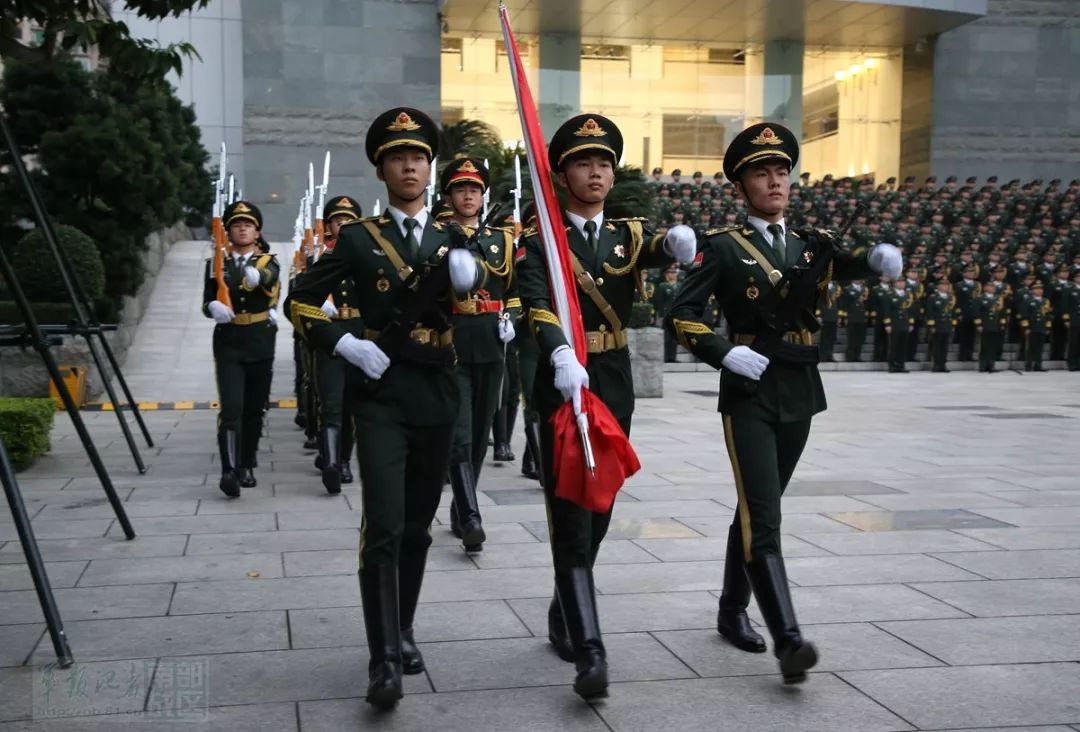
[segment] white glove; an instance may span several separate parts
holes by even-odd
[[[209,303],[207,307],[212,318],[219,324],[228,324],[236,317],[232,309],[219,301],[215,300]]]
[[[260,273],[256,267],[249,265],[244,268],[244,278],[246,283],[249,288],[256,288],[260,283]]]
[[[449,267],[451,282],[454,289],[458,294],[464,294],[472,290],[476,283],[477,273],[476,260],[470,252],[464,249],[454,249],[449,252]]]
[[[727,370],[755,381],[759,380],[769,364],[769,359],[746,346],[739,345],[732,348],[722,361],[722,366]]]
[[[896,246],[888,243],[879,243],[870,250],[868,257],[868,264],[874,271],[894,279],[900,275],[903,264],[901,252]]]
[[[278,315],[276,309],[272,308],[268,311],[269,320],[275,327],[277,324]]]
[[[554,386],[561,393],[565,400],[572,400],[575,414],[581,414],[581,389],[589,386],[589,378],[587,370],[579,362],[573,349],[565,345],[557,348],[551,355],[551,362],[555,369],[554,380]]]
[[[351,334],[346,334],[340,338],[335,347],[334,353],[341,356],[351,364],[358,367],[369,377],[378,380],[390,365],[390,359],[374,342],[357,338]]]
[[[697,242],[695,233],[690,226],[683,224],[676,224],[670,228],[665,237],[664,244],[664,250],[681,264],[689,264],[694,260],[697,249]]]
[[[500,340],[504,345],[515,339],[516,332],[513,325],[509,317],[500,317],[498,325],[498,335]]]
[[[332,319],[338,316],[339,312],[331,298],[328,297],[321,307],[322,312]]]

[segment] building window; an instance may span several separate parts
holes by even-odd
[[[665,157],[692,158],[706,158],[715,159],[722,158],[725,147],[725,123],[713,115],[663,114],[663,153]]]
[[[628,61],[630,58],[628,46],[619,45],[598,44],[583,44],[581,48],[581,59],[610,60],[619,60]]]
[[[803,96],[803,143],[836,134],[838,130],[839,102],[838,87],[834,82],[808,93]]]

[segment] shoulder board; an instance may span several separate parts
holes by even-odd
[[[741,227],[737,225],[730,225],[711,229],[704,232],[704,236],[707,237],[731,231],[740,229]]]
[[[521,234],[522,238],[529,236],[533,236],[538,233],[538,229],[535,227],[528,227],[523,230]]]
[[[513,233],[513,227],[488,225],[490,226],[485,226],[485,229],[492,231],[496,231],[504,233]]]
[[[623,218],[605,218],[605,222],[621,222],[640,221],[647,222],[649,218],[645,217],[627,217]]]

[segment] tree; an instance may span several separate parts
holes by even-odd
[[[181,73],[183,58],[198,54],[190,43],[173,43],[163,47],[155,40],[133,38],[127,24],[112,19],[109,0],[0,0],[0,57],[32,64],[45,64],[76,49],[87,50],[95,48],[122,74],[132,78],[160,78],[170,71]],[[210,0],[122,0],[124,7],[149,20],[158,20],[205,7]],[[28,44],[22,41],[20,24],[25,21],[42,29],[41,41]]]

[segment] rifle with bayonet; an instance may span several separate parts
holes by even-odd
[[[218,176],[215,186],[215,198],[213,208],[212,231],[214,254],[213,276],[216,281],[217,289],[216,299],[227,307],[232,308],[231,298],[228,287],[224,277],[224,268],[225,258],[229,250],[228,238],[222,219],[225,207],[231,202],[226,201],[225,183],[227,172],[227,159],[226,144],[222,142],[220,155]]]

